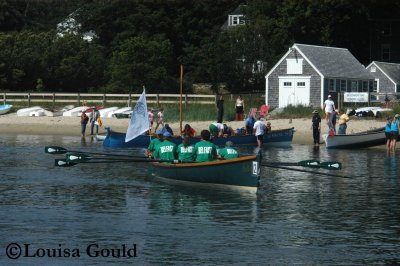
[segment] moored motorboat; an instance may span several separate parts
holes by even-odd
[[[326,148],[333,149],[333,148],[342,149],[362,148],[374,146],[383,145],[386,143],[385,128],[384,127],[376,129],[357,133],[356,134],[338,135],[331,136],[327,135],[322,135],[325,142]]]
[[[8,113],[13,106],[14,105],[6,104],[2,104],[4,105],[0,105],[0,114],[4,114]]]
[[[247,156],[226,160],[218,160],[210,162],[198,163],[181,163],[175,164],[157,163],[152,163],[152,175],[158,178],[170,181],[188,184],[193,184],[205,186],[217,186],[244,189],[252,191],[256,191],[259,185],[261,161],[261,151],[256,155]]]
[[[130,142],[125,142],[125,138],[126,134],[124,133],[112,131],[109,127],[107,130],[107,135],[103,143],[103,146],[108,147],[118,148],[129,147],[147,147],[154,136],[141,135],[136,138],[129,141]],[[268,147],[290,147],[292,142],[294,132],[294,128],[287,128],[289,129],[274,130],[270,133],[264,134],[264,145]],[[235,145],[256,145],[257,141],[256,136],[252,135],[235,135],[231,136],[211,138],[211,142],[218,146],[224,146],[227,141],[231,141]],[[176,144],[182,143],[182,140],[180,136],[173,136],[172,141]],[[201,140],[200,136],[195,136],[191,138],[191,144],[195,144]]]

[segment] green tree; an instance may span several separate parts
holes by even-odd
[[[158,92],[165,91],[169,87],[174,85],[173,81],[169,75],[171,66],[172,54],[172,48],[171,44],[168,40],[156,37],[152,38],[142,37],[136,37],[128,39],[123,42],[118,50],[114,52],[110,62],[110,66],[109,71],[111,78],[108,90],[122,92],[140,92],[144,84],[149,91]]]

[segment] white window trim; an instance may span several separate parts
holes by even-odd
[[[328,79],[328,92],[336,92],[336,79]],[[333,89],[331,89],[330,82],[331,81],[333,81]]]
[[[286,74],[303,74],[303,59],[301,58],[295,59],[297,58],[288,58],[286,59],[287,69]],[[288,71],[290,70],[295,70],[292,72]],[[292,68],[289,67],[291,64]]]

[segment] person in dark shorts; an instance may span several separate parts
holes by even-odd
[[[314,110],[313,112],[312,123],[311,127],[313,132],[313,137],[314,145],[316,145],[320,144],[320,136],[321,122],[321,118],[317,110]]]
[[[391,134],[391,127],[392,119],[394,118],[390,117],[387,117],[387,119],[385,129],[385,134],[387,142],[386,143],[387,151],[390,151]]]

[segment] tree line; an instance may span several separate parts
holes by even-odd
[[[121,93],[137,93],[145,86],[148,92],[177,93],[179,86],[179,65],[184,64],[184,87],[189,93],[194,83],[210,83],[215,91],[222,82],[231,92],[248,92],[265,89],[265,75],[294,42],[298,43],[346,47],[364,64],[368,64],[370,19],[374,17],[396,17],[400,6],[397,1],[367,0],[363,1],[343,0],[328,1],[312,0],[254,0],[250,1],[230,0],[212,0],[190,1],[182,0],[114,1],[98,0],[94,1],[70,0],[66,1],[54,0],[41,1],[33,0],[20,1],[0,0],[0,89],[10,91],[116,92]],[[240,5],[245,5],[242,9],[246,17],[245,25],[226,30],[220,29],[230,13]],[[61,34],[57,24],[67,20],[72,17],[77,23],[75,30],[65,31]],[[90,31],[95,33],[93,41],[83,40],[84,33]]]

